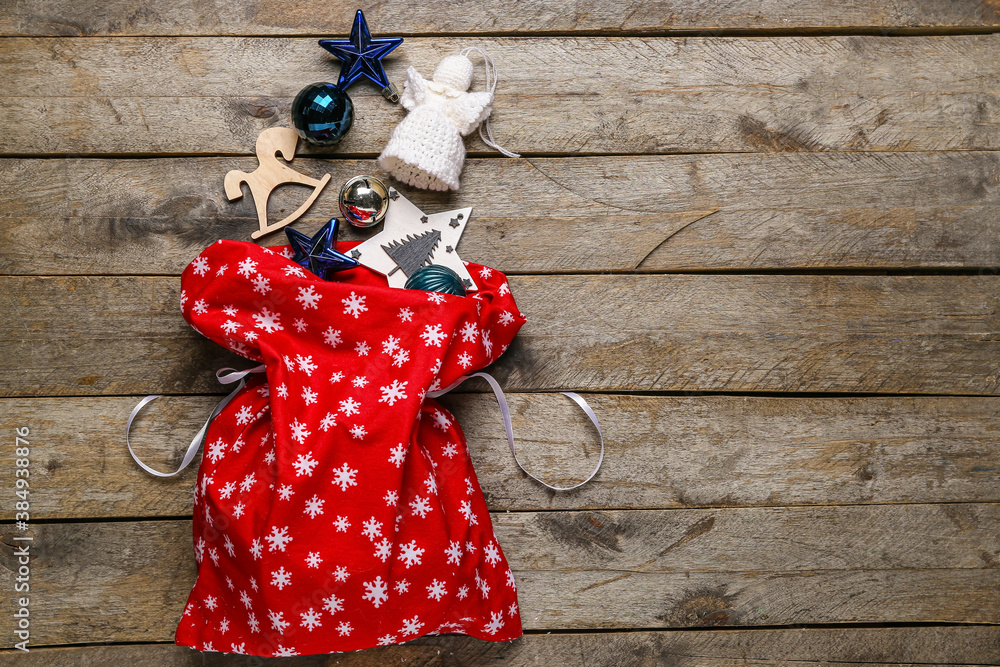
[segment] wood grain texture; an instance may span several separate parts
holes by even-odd
[[[784,269],[980,268],[991,273],[1000,265],[1000,154],[989,152],[905,153],[743,154],[512,160],[468,159],[460,192],[449,195],[402,189],[413,202],[430,212],[472,206],[472,219],[459,247],[463,256],[510,273],[631,272]],[[232,169],[253,170],[254,158],[149,159],[145,160],[64,159],[0,160],[0,274],[178,274],[200,250],[220,237],[247,240],[258,224],[251,197],[230,204],[223,193],[223,174]],[[296,227],[310,233],[337,211],[339,185],[356,174],[375,171],[369,160],[322,161],[296,158],[296,168],[317,177],[330,171],[332,183]],[[271,215],[293,211],[305,197],[304,189],[278,190],[272,198]],[[286,243],[281,233],[264,238],[264,244]],[[344,238],[365,238],[351,229]]]
[[[755,509],[510,513],[493,514],[496,533],[514,570],[525,627],[532,630],[774,625],[894,621],[1000,623],[1000,539],[995,532],[1000,506],[969,504]],[[195,575],[189,521],[160,521],[33,525],[32,529],[32,640],[39,645],[94,641],[121,642],[170,640]],[[16,568],[10,532],[0,540],[0,580],[11,591]],[[12,627],[0,628],[5,645],[12,646]],[[11,614],[10,599],[3,599],[0,611]],[[80,614],[87,609],[99,609],[101,614]]]
[[[1000,276],[799,276],[649,275],[645,276],[522,276],[511,279],[511,289],[528,321],[504,356],[490,368],[507,390],[818,392],[993,395],[1000,392],[1000,363],[995,348],[1000,332]],[[226,365],[246,366],[246,362],[196,334],[178,314],[179,280],[161,277],[7,277],[0,280],[0,309],[9,315],[0,325],[0,343],[9,353],[0,359],[0,387],[6,396],[38,396],[218,392],[212,371]]]
[[[465,431],[488,504],[494,511],[519,510],[706,507],[1000,501],[995,478],[1000,467],[998,399],[914,398],[852,398],[796,399],[745,397],[656,397],[595,395],[587,398],[601,421],[608,453],[598,478],[573,493],[553,493],[523,477],[509,454],[495,401],[488,395],[464,394],[445,399]],[[0,401],[0,428],[7,432],[27,425],[31,430],[31,515],[33,520],[177,516],[192,514],[191,491],[198,460],[177,479],[163,480],[147,475],[132,461],[124,445],[124,422],[139,397],[64,399],[11,399]],[[565,485],[585,478],[596,463],[598,451],[595,434],[584,416],[564,397],[548,394],[516,394],[509,397],[519,456],[528,470],[554,484]],[[176,470],[190,440],[217,401],[216,397],[168,397],[150,405],[133,427],[132,444],[142,460],[160,470]],[[17,498],[11,493],[0,495],[0,520],[13,521]]]
[[[496,139],[509,149],[527,154],[612,153],[971,150],[1000,148],[1000,71],[994,66],[1000,35],[972,35],[947,37],[671,38],[540,37],[527,42],[520,38],[411,39],[386,61],[388,78],[402,85],[409,64],[428,76],[442,57],[474,43],[491,52],[502,75],[492,119]],[[0,70],[8,72],[9,83],[0,94],[8,114],[19,121],[0,135],[0,154],[251,154],[258,133],[272,126],[289,126],[290,103],[302,86],[335,77],[339,65],[312,38],[11,38],[0,41]],[[315,153],[377,155],[405,111],[384,101],[373,86],[357,85],[350,90],[355,106],[355,124],[341,145]],[[475,137],[468,142],[469,150],[498,155]]]
[[[597,0],[521,3],[514,7],[502,0],[437,3],[372,3],[364,9],[376,36],[439,33],[462,34],[603,32],[608,34],[681,30],[708,33],[718,30],[800,29],[819,28],[911,28],[915,27],[968,28],[1000,26],[1000,10],[989,0],[953,0],[946,2],[923,2],[919,0],[883,0],[861,3],[830,3],[821,1],[769,0],[762,2],[707,0],[695,3],[672,0],[608,3]],[[325,37],[350,33],[354,8],[312,0],[290,4],[274,0],[252,0],[235,6],[222,0],[190,0],[170,4],[124,0],[103,1],[98,8],[65,0],[36,0],[0,17],[0,35],[321,35]]]
[[[416,667],[478,667],[496,662],[511,667],[576,664],[591,667],[728,667],[751,664],[764,666],[802,664],[824,665],[945,664],[952,665],[997,664],[1000,651],[1000,629],[993,627],[932,627],[910,628],[877,628],[769,629],[734,629],[723,632],[663,631],[600,633],[530,634],[512,642],[486,642],[463,636],[426,637],[399,645],[343,654],[260,660],[232,655],[196,653],[187,648],[168,645],[103,646],[41,649],[33,648],[29,654],[0,651],[0,665],[16,667],[54,667],[120,665],[135,667],[243,667],[268,665],[294,667],[382,667],[393,663]]]

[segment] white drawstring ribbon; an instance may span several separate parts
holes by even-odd
[[[480,47],[473,46],[465,48],[461,51],[461,55],[467,57],[470,52],[478,52],[483,58],[486,71],[486,90],[493,96],[498,80],[498,75],[496,67],[491,57]],[[519,158],[520,154],[509,151],[497,143],[494,139],[490,122],[490,116],[486,116],[488,117],[480,124],[479,131],[480,136],[483,142],[508,157]]]
[[[562,487],[552,485],[535,476],[526,469],[518,459],[514,441],[510,411],[504,394],[498,382],[490,374],[478,372],[460,378],[445,389],[427,393],[428,398],[436,398],[449,392],[467,380],[473,377],[480,377],[486,380],[492,389],[500,408],[509,447],[516,464],[530,478],[550,489],[558,491],[569,491],[580,487],[586,484],[594,478],[600,469],[603,462],[605,449],[601,428],[595,414],[587,402],[575,392],[561,392],[579,405],[583,410],[597,430],[600,440],[600,454],[596,467],[586,479],[572,486]]]
[[[129,432],[135,418],[144,406],[163,395],[151,395],[144,398],[135,406],[128,417],[126,429],[126,442],[129,452],[138,465],[150,474],[160,477],[171,477],[180,473],[192,462],[201,446],[211,422],[245,385],[248,374],[265,372],[265,365],[261,365],[242,371],[237,371],[231,368],[223,368],[216,372],[216,377],[221,384],[226,385],[239,381],[239,385],[216,406],[205,423],[195,436],[185,453],[179,468],[171,473],[165,473],[154,470],[139,459],[131,447],[129,440]]]

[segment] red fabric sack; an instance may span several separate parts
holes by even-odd
[[[495,641],[512,640],[522,633],[513,576],[498,543],[461,429],[452,415],[425,394],[489,364],[503,352],[525,320],[516,307],[504,275],[485,266],[467,264],[480,289],[466,297],[388,288],[383,276],[362,267],[322,280],[276,251],[245,242],[219,241],[200,254],[182,274],[181,309],[194,329],[244,357],[264,363],[267,376],[255,375],[208,427],[195,493],[193,529],[198,575],[176,634],[176,643],[198,649],[266,656],[318,654],[391,644],[434,633],[460,633]]]

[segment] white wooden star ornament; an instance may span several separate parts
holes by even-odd
[[[457,246],[471,214],[472,207],[431,214],[426,214],[393,188],[390,192],[390,203],[385,217],[383,230],[346,253],[364,265],[386,276],[390,287],[403,289],[408,278],[419,268],[432,264],[446,266],[457,273],[469,291],[478,290],[475,282],[457,253]]]

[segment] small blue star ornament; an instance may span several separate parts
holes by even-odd
[[[312,237],[290,228],[284,229],[294,253],[292,261],[309,270],[324,280],[329,280],[329,274],[343,270],[354,268],[360,264],[357,260],[335,250],[334,246],[338,233],[339,222],[333,217]]]
[[[398,102],[398,90],[389,82],[382,64],[382,59],[402,43],[404,39],[396,37],[373,38],[362,11],[358,9],[349,39],[320,40],[318,44],[342,61],[339,78],[337,86],[344,91],[360,77],[364,76],[381,87],[383,95],[392,102]]]

